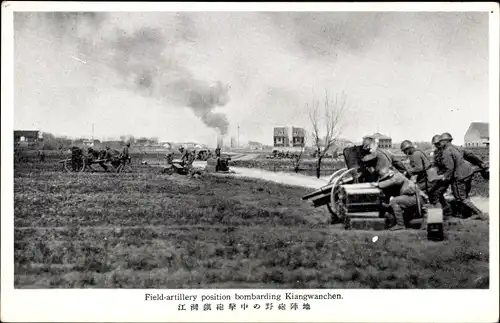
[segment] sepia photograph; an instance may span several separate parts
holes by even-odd
[[[197,312],[223,310],[218,301],[241,316],[250,310],[270,313],[314,311],[313,300],[343,300],[342,290],[488,290],[498,283],[498,250],[489,249],[498,239],[498,204],[489,182],[498,180],[498,156],[498,118],[492,120],[492,96],[498,96],[498,88],[492,87],[492,58],[491,28],[492,10],[393,11],[383,10],[289,10],[283,5],[281,10],[98,10],[35,10],[27,8],[12,12],[12,69],[12,117],[8,147],[12,156],[11,198],[13,217],[13,290],[89,289],[172,290],[170,294],[152,291],[139,295],[140,301],[167,300],[178,311]]]

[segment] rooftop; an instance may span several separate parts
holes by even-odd
[[[472,131],[478,131],[478,134],[479,132],[481,138],[489,138],[489,123],[479,122],[472,122],[467,132]]]
[[[380,133],[376,133],[372,135],[375,139],[391,139],[391,138],[387,136]]]
[[[296,127],[292,127],[292,130],[293,136],[300,136],[304,137],[305,135],[305,130],[302,128]]]
[[[289,134],[286,132],[288,132],[286,127],[275,127],[274,130],[274,136],[280,136]]]
[[[37,130],[14,130],[14,136],[34,137],[38,137],[39,133],[39,131]]]

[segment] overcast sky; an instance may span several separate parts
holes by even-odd
[[[302,13],[214,12],[209,13],[37,13],[15,13],[15,129],[39,129],[61,135],[91,137],[94,122],[96,139],[123,135],[156,136],[165,141],[190,140],[212,144],[218,130],[235,136],[238,123],[241,143],[249,140],[272,144],[273,126],[299,126],[311,128],[305,104],[323,96],[325,89],[332,93],[345,92],[350,107],[341,136],[357,142],[363,135],[377,131],[392,136],[394,140],[429,140],[436,133],[451,132],[460,144],[471,121],[488,121],[488,13]]]

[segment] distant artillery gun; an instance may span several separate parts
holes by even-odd
[[[117,174],[118,173],[122,172],[125,166],[120,157],[118,152],[115,150],[113,150],[110,155],[107,151],[102,151],[98,154],[91,153],[87,154],[84,154],[83,150],[77,147],[73,147],[71,150],[71,156],[58,162],[63,165],[63,169],[67,171],[67,172],[80,173],[93,169],[92,165],[98,164],[107,171],[108,167],[111,166]],[[131,160],[130,155],[127,160],[127,163],[130,164]]]
[[[166,154],[167,166],[162,168],[162,173],[169,175],[177,174],[182,175],[188,175],[193,173],[193,163],[196,158],[197,157],[190,153],[188,160],[184,161],[180,159],[173,159],[173,153]]]
[[[217,173],[231,173],[230,169],[229,168],[229,163],[231,159],[230,157],[221,155],[220,148],[217,148],[216,153],[214,158],[210,158],[207,160],[207,164],[205,168],[206,172]]]

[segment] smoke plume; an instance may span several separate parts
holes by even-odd
[[[126,30],[114,22],[112,17],[105,13],[40,13],[42,19],[50,20],[55,27],[55,32],[60,34],[61,30],[76,29],[76,33],[67,33],[63,35],[63,40],[68,41],[67,37],[75,37],[79,53],[88,63],[102,63],[116,71],[123,81],[122,85],[141,95],[161,100],[167,108],[174,106],[188,107],[208,127],[216,129],[222,134],[226,134],[229,126],[229,121],[224,113],[214,112],[215,108],[225,106],[229,101],[229,86],[219,81],[213,84],[205,80],[196,78],[183,60],[182,54],[178,51],[187,45],[196,37],[196,32],[190,26],[189,18],[177,14],[169,21],[171,25],[164,28],[147,26],[141,27],[136,30]]]

